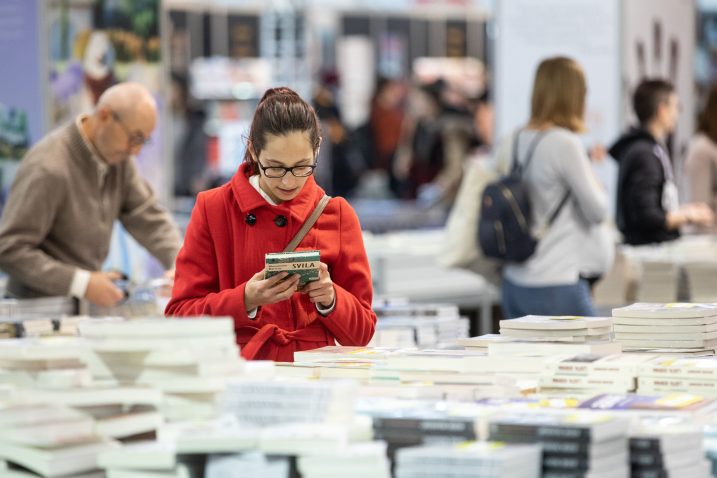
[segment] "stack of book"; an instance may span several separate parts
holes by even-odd
[[[14,396],[19,403],[42,404],[54,404],[74,408],[94,418],[96,434],[106,438],[128,438],[148,433],[153,433],[164,421],[163,416],[158,410],[164,400],[161,391],[150,387],[136,386],[126,386],[122,387],[93,385],[88,387],[61,389],[19,389]]]
[[[76,338],[64,337],[36,337],[17,339],[0,339],[0,382],[13,384],[17,387],[45,389],[80,387],[90,386],[92,379],[91,374],[84,360],[84,345],[82,341]]]
[[[677,300],[678,296],[678,285],[679,269],[677,263],[669,261],[668,262],[651,260],[646,260],[641,263],[642,267],[642,271],[637,293],[637,300],[641,302],[657,302],[664,301],[673,302]]]
[[[629,442],[630,450],[631,478],[643,478],[659,476],[678,477],[692,477],[707,478],[711,477],[711,465],[704,452],[703,447],[704,434],[697,426],[687,426],[674,419],[664,418],[657,420],[643,420],[631,428]]]
[[[5,460],[4,466],[9,469],[7,473],[0,471],[0,476],[9,476],[14,473],[21,477],[20,471],[11,472],[10,469],[18,466],[44,477],[75,476],[97,469],[97,455],[103,451],[120,446],[111,440],[104,439],[97,435],[94,420],[86,414],[61,405],[13,406],[0,410],[0,459]]]
[[[710,260],[702,262],[689,262],[683,265],[685,271],[689,293],[689,297],[692,302],[705,303],[713,303],[717,302],[717,289],[714,285],[714,277],[717,276],[717,261],[715,261],[713,256]]]
[[[323,478],[337,476],[345,478],[391,478],[390,465],[387,455],[387,447],[385,442],[379,441],[349,444],[344,448],[332,453],[321,450],[316,450],[311,454],[299,457],[297,461],[297,468],[303,478]]]
[[[39,337],[55,335],[55,325],[52,319],[48,318],[6,318],[0,320],[0,339],[16,338],[23,337]]]
[[[699,423],[709,419],[717,410],[717,400],[698,395],[682,393],[660,395],[608,394],[598,395],[582,402],[578,407],[580,409],[596,411],[618,412],[622,414],[640,417],[660,417],[664,416],[675,417],[681,416]]]
[[[247,378],[235,380],[229,383],[219,400],[219,409],[222,413],[235,416],[241,424],[260,426],[300,422],[305,423],[323,423],[346,424],[352,422],[354,415],[354,406],[358,386],[355,382],[339,380],[333,381],[276,380]]]
[[[80,322],[80,333],[97,356],[104,373],[120,384],[139,385],[150,385],[164,392],[165,398],[161,411],[168,420],[175,420],[210,417],[214,415],[216,398],[224,389],[229,380],[241,375],[243,363],[236,345],[232,320],[227,318],[205,318],[116,320],[112,319]]]
[[[717,397],[717,359],[713,357],[686,357],[682,358],[668,357],[657,357],[639,366],[638,392],[644,394],[655,394],[680,392],[697,394],[712,397]]]
[[[396,478],[467,477],[472,476],[484,478],[537,478],[541,476],[540,472],[541,450],[538,445],[524,444],[511,444],[487,442],[466,442],[458,444],[438,444],[405,448],[398,451],[396,458]]]
[[[469,323],[468,319],[461,317],[385,317],[378,320],[376,327],[376,332],[369,345],[375,347],[446,347],[454,344],[456,338],[468,337]]]
[[[711,463],[712,476],[717,475],[717,423],[714,419],[703,427],[704,436],[703,447],[706,457]]]
[[[489,423],[489,440],[502,441],[510,443],[539,443],[542,447],[542,477],[547,478],[589,476],[593,478],[625,478],[630,477],[628,445],[627,437],[629,421],[609,414],[601,413],[571,412],[566,414],[518,415],[496,418]]]
[[[369,346],[376,347],[424,347],[428,348],[447,347],[455,343],[456,338],[468,337],[469,320],[460,316],[457,306],[445,304],[413,304],[400,302],[377,303],[373,306],[378,318],[375,334]]]
[[[386,441],[388,445],[389,456],[393,457],[396,451],[402,448],[438,442],[462,442],[468,440],[476,440],[479,434],[478,430],[479,424],[477,418],[461,416],[450,416],[438,413],[429,414],[424,410],[419,409],[401,413],[373,415],[374,438]]]
[[[587,393],[593,394],[608,392],[622,393],[635,391],[638,372],[638,366],[657,356],[648,354],[618,354],[605,356],[588,354],[566,357],[556,357],[545,361],[545,369],[540,378],[540,388],[542,392],[554,391]]]
[[[181,473],[177,468],[177,457],[172,444],[153,441],[140,441],[124,445],[119,448],[105,451],[99,454],[97,461],[98,466],[106,471],[108,477],[124,477],[129,478],[147,476],[158,476],[162,478],[183,478],[185,469]]]
[[[523,340],[555,342],[568,342],[589,343],[610,341],[612,337],[612,319],[608,317],[546,316],[531,315],[513,319],[500,321],[500,335]]]
[[[593,301],[596,307],[600,310],[606,307],[613,307],[622,305],[627,303],[628,290],[630,283],[630,277],[628,263],[625,256],[618,250],[612,267],[595,286],[593,290]]]
[[[257,449],[259,442],[260,428],[240,424],[234,416],[225,415],[208,420],[176,422],[167,423],[157,430],[157,437],[158,441],[173,443],[177,454],[224,454],[241,452]]]
[[[59,317],[67,315],[72,315],[76,313],[75,299],[68,297],[43,297],[45,298],[23,299],[0,299],[0,318],[5,319],[15,319],[19,318],[24,319],[38,318],[43,319],[50,317]]]
[[[209,455],[204,474],[205,478],[253,477],[270,478],[290,478],[291,463],[288,457],[268,457],[263,453],[258,451],[246,452],[248,453],[225,455]]]
[[[717,347],[717,304],[683,303],[637,303],[626,307],[613,309],[613,317],[616,340],[622,344],[625,350],[651,351],[655,353],[676,353],[682,355],[712,355]]]

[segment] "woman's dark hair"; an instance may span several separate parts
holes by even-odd
[[[717,83],[713,83],[710,89],[706,104],[699,117],[698,130],[708,136],[712,141],[717,143]]]
[[[286,87],[270,88],[265,92],[258,105],[254,114],[249,133],[247,148],[244,159],[252,165],[252,174],[258,174],[258,167],[252,157],[252,152],[258,157],[266,145],[267,135],[282,136],[296,131],[309,133],[309,138],[313,151],[317,153],[321,140],[318,118],[313,107],[292,90]]]

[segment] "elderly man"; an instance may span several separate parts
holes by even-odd
[[[172,269],[180,244],[180,236],[169,215],[159,204],[150,187],[139,175],[133,158],[147,142],[156,124],[157,114],[155,100],[144,87],[135,83],[122,83],[108,89],[99,99],[95,111],[89,115],[81,115],[73,122],[54,131],[33,147],[21,163],[11,189],[0,223],[0,268],[9,274],[7,294],[18,298],[71,295],[101,306],[112,306],[123,298],[122,292],[113,282],[119,274],[99,270],[108,254],[114,220],[119,219],[130,234],[160,260],[166,269]]]

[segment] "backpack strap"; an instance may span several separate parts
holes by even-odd
[[[284,252],[293,252],[295,249],[308,232],[313,226],[320,216],[331,198],[331,197],[325,194],[321,199],[311,214],[304,223],[300,229],[283,251]]]
[[[530,163],[537,147],[540,142],[546,135],[548,131],[541,131],[534,137],[529,146],[524,164],[520,165],[518,158],[518,146],[519,134],[524,130],[520,128],[515,134],[513,142],[513,149],[511,173],[520,177],[525,170],[526,170]]]
[[[530,144],[525,162],[522,166],[518,162],[518,135],[523,130],[519,130],[516,134],[514,140],[513,160],[514,162],[512,172],[521,175],[526,170],[532,159],[536,149],[541,140],[548,134],[549,130],[539,132]],[[538,239],[542,238],[547,231],[552,225],[570,198],[570,190],[569,187],[558,205],[549,216],[547,222],[540,229],[536,235]]]

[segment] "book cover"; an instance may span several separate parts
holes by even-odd
[[[656,411],[666,411],[670,412],[687,411],[695,411],[707,408],[714,404],[714,400],[697,395],[686,393],[674,393],[669,395],[655,396],[638,395],[604,394],[599,395],[585,401],[577,407],[581,409],[600,410],[606,411],[613,410]]]
[[[665,318],[673,319],[678,318],[695,318],[708,317],[717,315],[717,304],[693,303],[636,303],[629,306],[613,309],[612,313],[613,317],[642,318],[652,318],[656,319]]]
[[[268,253],[265,256],[265,280],[281,272],[287,271],[290,274],[299,274],[300,277],[298,286],[300,290],[309,282],[314,281],[319,279],[320,250],[312,250],[311,251]]]
[[[502,320],[499,323],[501,328],[510,329],[552,330],[568,330],[611,327],[613,321],[611,317],[592,317],[570,316],[549,316],[530,315],[514,319]]]

